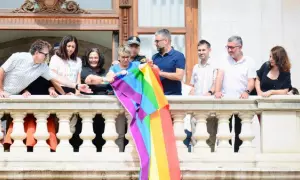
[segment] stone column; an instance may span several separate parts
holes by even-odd
[[[194,113],[194,117],[196,120],[196,130],[194,135],[193,136],[196,140],[197,142],[195,146],[194,147],[194,152],[200,155],[206,153],[211,153],[211,149],[206,142],[206,141],[209,137],[209,135],[207,131],[207,118],[209,117],[209,113],[205,112],[196,112]]]
[[[232,112],[219,112],[221,113],[217,113],[218,123],[218,129],[217,138],[219,141],[219,145],[215,148],[217,153],[233,153],[233,150],[230,144],[229,145],[229,141],[232,137],[229,127],[229,119],[232,115]]]
[[[23,141],[26,137],[26,133],[24,131],[24,120],[23,120],[26,115],[26,113],[24,112],[14,112],[10,114],[13,119],[13,129],[11,135],[11,137],[14,141],[10,148],[10,152],[16,152],[18,153],[27,152],[27,150],[26,146],[23,142]]]
[[[241,118],[242,122],[241,120],[242,125],[241,132],[239,136],[239,137],[243,142],[239,149],[239,152],[244,153],[254,153],[255,151],[255,149],[252,144],[252,140],[254,139],[254,135],[252,129],[252,121],[254,117],[255,114],[252,112],[241,112],[237,115]]]
[[[176,141],[176,143],[178,154],[187,153],[188,151],[188,149],[183,142],[186,137],[186,135],[184,131],[184,121],[185,113],[180,111],[171,111],[172,116],[173,120],[173,128]]]
[[[117,140],[118,135],[116,131],[116,122],[115,120],[119,112],[115,112],[111,111],[113,112],[106,112],[102,113],[103,118],[104,116],[105,122],[105,129],[103,134],[102,135],[103,139],[107,141],[106,142],[102,148],[102,152],[119,152],[119,149],[115,142],[116,138]]]
[[[37,143],[34,147],[34,152],[50,152],[50,148],[46,141],[49,137],[50,136],[48,132],[47,125],[47,118],[49,117],[49,113],[43,112],[35,112],[34,115],[36,119],[36,132],[34,133],[34,137],[37,141]]]
[[[59,130],[57,134],[57,136],[60,141],[56,149],[56,152],[60,153],[61,152],[68,153],[73,152],[73,148],[71,144],[69,143],[69,139],[71,139],[72,135],[71,131],[70,130],[70,119],[73,113],[74,112],[57,112],[56,114],[59,119]]]
[[[127,132],[125,136],[128,141],[129,141],[126,147],[125,148],[125,152],[130,153],[133,155],[137,155],[137,153],[133,140],[130,130],[130,126],[132,119],[132,118],[129,113],[126,112],[125,115],[128,121],[127,120],[128,125]]]
[[[93,130],[93,119],[95,116],[96,112],[81,112],[80,115],[82,118],[82,132],[80,133],[80,137],[83,141],[83,143],[81,146],[79,150],[79,152],[90,153],[96,153],[97,150],[95,146],[92,142],[92,141],[95,137],[96,136]]]

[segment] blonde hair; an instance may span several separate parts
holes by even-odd
[[[131,54],[130,47],[127,45],[120,45],[118,49],[118,56],[120,56],[124,54],[129,54],[130,55]]]

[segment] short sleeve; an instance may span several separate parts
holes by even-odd
[[[81,78],[81,81],[83,84],[86,78],[90,73],[88,73],[88,69],[87,71],[86,67],[83,67],[83,68],[81,72],[81,76],[80,74]]]
[[[194,78],[196,71],[195,66],[194,66],[191,77],[190,84],[193,85],[195,84],[195,79]]]
[[[118,72],[117,68],[118,64],[111,66],[109,70],[110,71],[114,73]]]
[[[156,54],[155,53],[152,57],[152,61],[153,60],[156,58]]]
[[[248,73],[248,78],[256,78],[256,71],[255,64],[253,59],[248,59],[249,61],[249,65],[247,75]]]
[[[267,64],[268,63],[264,63],[260,68],[260,69],[256,71],[257,76],[259,79],[261,81],[263,74],[266,68],[265,67]]]
[[[57,77],[57,75],[53,72],[51,71],[49,67],[45,64],[45,68],[44,72],[41,76],[47,80],[49,81],[50,80]]]
[[[175,66],[177,68],[181,69],[185,69],[185,58],[183,54],[181,53],[179,53]]]
[[[82,69],[82,60],[79,58],[77,58],[78,64],[79,68],[78,66],[79,70],[79,73],[81,73]]]
[[[58,71],[59,67],[59,60],[58,62],[59,58],[57,55],[53,55],[55,56],[52,56],[49,64],[49,68],[52,70]]]
[[[224,70],[225,68],[226,66],[227,68],[228,57],[226,56],[227,57],[222,57],[219,59],[217,60],[219,61],[213,61],[214,68],[217,69]]]
[[[12,54],[2,66],[1,66],[5,72],[8,72],[15,68],[16,65],[19,64],[21,59],[19,57],[19,53],[16,53]]]
[[[218,71],[219,70],[215,68],[214,70],[213,68],[213,83],[215,81],[217,76]]]
[[[283,83],[283,87],[281,88],[286,89],[290,89],[292,87],[291,82],[291,76],[290,72],[286,72],[286,77]]]

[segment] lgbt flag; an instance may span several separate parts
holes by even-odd
[[[141,168],[140,173],[140,180],[180,180],[180,172],[179,163],[175,140],[169,108],[168,102],[163,92],[161,83],[158,74],[154,73],[151,67],[147,64],[142,69],[136,68],[128,71],[126,75],[120,75],[116,77],[115,81],[111,84],[119,100],[132,117],[132,121],[130,125],[130,130],[136,146],[137,151],[139,155]]]

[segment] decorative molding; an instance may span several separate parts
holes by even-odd
[[[119,1],[120,13],[119,15],[120,19],[120,32],[119,43],[122,44],[128,39],[129,35],[132,35],[131,29],[132,21],[132,0],[121,0]]]
[[[132,1],[130,0],[120,0],[120,2],[119,6],[121,9],[126,8],[131,8],[132,4]]]
[[[111,17],[99,18],[93,17],[95,18],[89,18],[67,17],[61,17],[57,18],[53,17],[21,17],[23,18],[17,17],[6,17],[4,18],[0,18],[0,29],[32,29],[41,30],[39,29],[48,30],[56,29],[67,30],[103,30],[118,30],[119,28],[119,18]]]
[[[123,9],[121,10],[122,12],[121,20],[122,26],[121,24],[122,30],[122,35],[121,33],[122,38],[120,38],[124,41],[126,41],[128,39],[129,33],[129,9]]]
[[[69,0],[27,0],[21,5],[21,7],[13,11],[13,13],[45,13],[58,14],[56,13],[63,14],[87,14],[91,13],[87,11],[80,8],[78,4],[75,1]]]

